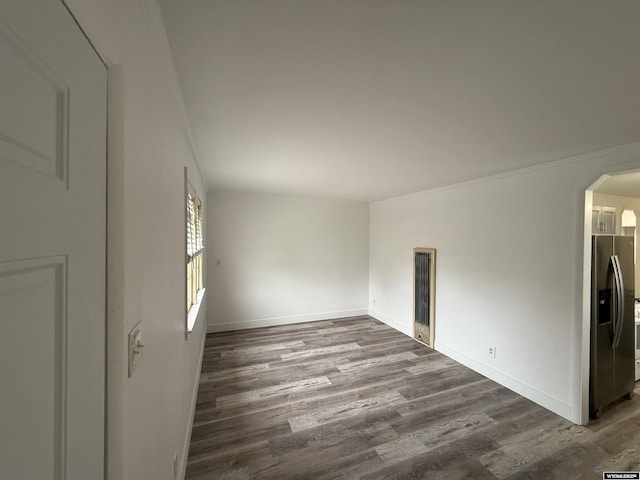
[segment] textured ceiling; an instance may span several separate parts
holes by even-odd
[[[459,182],[640,140],[640,1],[550,0],[160,0],[167,32],[204,175],[211,188],[371,201]]]

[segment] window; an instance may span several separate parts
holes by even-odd
[[[200,200],[190,188],[187,182],[187,189],[186,198],[187,202],[186,209],[186,296],[187,332],[191,332],[196,321],[201,301],[204,293],[203,274],[203,256],[204,250],[202,224],[202,204]]]

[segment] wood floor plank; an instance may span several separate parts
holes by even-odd
[[[360,415],[369,410],[392,407],[406,402],[406,399],[396,391],[392,391],[387,393],[364,399],[360,399],[349,403],[336,405],[323,409],[317,409],[312,412],[297,416],[289,419],[289,424],[293,432],[296,432],[318,426],[324,423],[340,421],[346,418]]]
[[[349,351],[361,349],[357,343],[351,343],[333,345],[317,348],[313,348],[305,350],[299,350],[288,353],[284,353],[280,355],[281,360],[286,360],[294,358],[306,358]]]
[[[355,371],[361,371],[375,365],[382,365],[390,363],[393,363],[404,360],[411,361],[418,358],[413,352],[401,352],[392,354],[376,356],[340,365],[337,365],[338,370],[343,373]]]
[[[265,352],[269,352],[274,350],[293,349],[303,347],[305,347],[305,343],[300,340],[296,340],[280,343],[244,345],[237,346],[231,349],[226,349],[221,352],[221,359],[229,356],[250,355]]]
[[[249,403],[253,401],[269,397],[275,395],[285,395],[302,390],[313,388],[317,388],[331,384],[330,380],[325,376],[321,376],[304,380],[286,383],[254,390],[247,391],[227,396],[218,397],[216,401],[216,406],[220,408],[236,406],[241,403]]]
[[[604,470],[640,470],[640,397],[614,405],[602,418],[586,426],[576,426],[524,398],[372,318],[361,316],[351,318],[211,334],[207,335],[187,468],[186,480],[288,480],[343,480],[418,479],[451,480],[600,479]]]
[[[523,433],[519,436],[510,438],[507,445],[504,445],[479,459],[482,464],[495,474],[497,478],[504,479],[534,464],[542,459],[573,444],[583,442],[582,437],[588,432],[583,427],[572,425],[567,425],[562,421],[560,428],[538,427]]]

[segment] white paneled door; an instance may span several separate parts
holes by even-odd
[[[0,0],[0,480],[98,480],[104,478],[105,372],[105,248],[106,180],[106,69],[60,0]]]

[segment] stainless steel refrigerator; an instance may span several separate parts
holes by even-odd
[[[593,235],[592,243],[591,339],[590,392],[590,412],[592,417],[599,417],[604,407],[622,397],[631,398],[634,387],[635,361],[634,315],[634,236]]]

